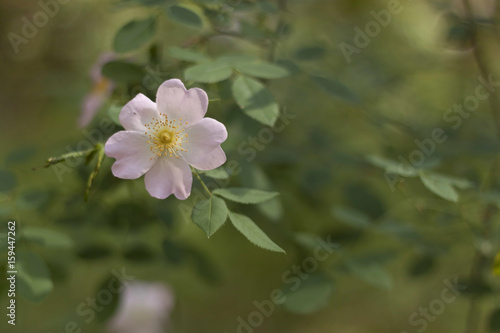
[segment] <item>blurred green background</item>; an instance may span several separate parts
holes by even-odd
[[[474,93],[480,73],[471,46],[470,26],[456,12],[455,1],[401,1],[402,11],[347,63],[339,44],[354,44],[355,30],[374,20],[371,11],[388,10],[388,1],[320,0],[288,1],[287,10],[267,13],[262,10],[232,12],[237,18],[270,27],[287,22],[286,31],[276,45],[275,61],[301,67],[292,77],[265,82],[282,108],[296,116],[249,164],[237,147],[264,126],[240,113],[223,85],[190,84],[206,88],[212,101],[207,115],[225,122],[230,138],[223,145],[229,160],[239,160],[244,171],[230,183],[281,192],[275,207],[241,207],[273,240],[287,251],[287,255],[267,252],[249,243],[229,225],[210,238],[180,213],[177,199],[155,200],[146,193],[142,179],[134,181],[114,179],[109,171],[112,160],[107,157],[86,204],[82,198],[91,165],[70,169],[61,183],[53,170],[43,167],[47,158],[68,152],[67,146],[74,148],[94,127],[83,130],[77,127],[83,97],[93,88],[88,72],[102,52],[111,52],[115,33],[126,23],[159,10],[155,7],[136,7],[120,1],[71,0],[15,53],[7,35],[21,32],[24,17],[31,17],[41,8],[38,1],[1,0],[0,7],[2,42],[0,57],[0,155],[2,170],[15,178],[3,176],[0,210],[2,224],[15,218],[19,229],[30,226],[46,228],[69,236],[75,245],[61,250],[18,240],[17,249],[35,251],[46,261],[55,288],[39,303],[17,297],[17,325],[11,328],[4,315],[0,325],[1,332],[63,332],[65,323],[74,319],[83,332],[106,332],[106,323],[112,310],[87,325],[76,313],[77,305],[94,296],[113,269],[124,268],[138,280],[166,282],[175,292],[176,303],[167,332],[237,332],[239,316],[245,318],[256,309],[252,302],[268,299],[272,290],[283,286],[282,274],[312,254],[299,240],[331,237],[341,248],[320,266],[332,278],[333,292],[327,295],[327,303],[310,314],[298,314],[280,306],[255,332],[418,332],[408,317],[441,296],[446,280],[476,278],[460,296],[426,326],[425,332],[463,332],[470,317],[479,322],[478,332],[498,332],[497,279],[490,268],[498,248],[498,219],[495,211],[488,231],[482,228],[485,203],[497,204],[498,174],[491,166],[500,151],[488,101],[482,101],[476,111],[456,130],[443,120],[444,112]],[[392,192],[382,170],[366,161],[373,154],[396,160],[418,148],[414,141],[429,138],[434,128],[443,128],[448,137],[425,162],[437,172],[470,180],[474,185],[461,193],[459,202],[446,201],[412,178],[405,179]],[[169,49],[197,39],[201,32],[161,16],[155,39],[162,57],[160,79],[182,78],[186,64],[169,56]],[[475,41],[480,45],[489,74],[499,75],[497,17],[493,6],[490,17],[482,21]],[[259,47],[237,38],[225,37],[209,40],[204,51],[212,56],[230,53],[251,54],[266,58],[272,42]],[[348,87],[348,93],[330,92],[311,80],[311,76],[327,77]],[[8,305],[5,261],[8,254],[1,252],[0,309]],[[362,213],[370,219],[370,227],[357,228],[352,216],[342,219],[339,208]],[[124,57],[140,61],[147,57],[150,44]],[[126,93],[119,86],[112,99],[127,102]],[[364,264],[354,271],[344,268],[350,259]],[[479,275],[470,272],[480,255]],[[108,101],[98,117],[107,117]]]

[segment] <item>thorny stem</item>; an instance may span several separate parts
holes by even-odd
[[[470,0],[462,0],[472,29],[472,37],[473,55],[478,67],[480,73],[486,80],[489,76],[488,67],[478,44],[478,28],[477,24],[474,20],[471,7]],[[469,275],[469,284],[480,281],[483,269],[488,265],[487,257],[480,246],[475,252]],[[478,332],[480,312],[478,308],[478,300],[475,294],[471,295],[466,321],[465,333],[473,333]],[[481,228],[482,226],[481,236],[483,240],[488,240],[491,230],[493,218],[497,212],[497,207],[493,204],[488,204],[484,209],[481,220]],[[499,102],[496,94],[492,92],[489,99],[489,102],[495,127],[497,139],[500,139],[500,111]],[[489,182],[491,186],[494,178],[490,176],[497,170],[497,161],[495,160],[491,168],[489,178],[493,178]]]
[[[66,159],[71,158],[87,156],[92,153],[98,150],[101,144],[99,144],[94,147],[88,150],[72,152],[64,154],[58,157],[52,157],[48,158],[44,167],[49,167],[56,164],[66,161]]]
[[[197,170],[196,169],[191,167],[191,169],[193,173],[201,184],[204,189],[209,195],[210,196],[212,196],[212,193],[208,188],[204,182],[201,178]]]

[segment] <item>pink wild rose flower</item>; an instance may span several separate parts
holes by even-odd
[[[138,281],[132,281],[124,289],[120,298],[117,310],[113,317],[108,321],[108,331],[111,333],[163,333],[167,331],[168,324],[170,323],[170,315],[174,305],[174,295],[171,289],[161,283],[157,283]]]
[[[145,186],[150,195],[163,200],[173,193],[177,199],[183,200],[189,197],[192,184],[192,174],[190,165],[199,170],[210,170],[221,166],[226,160],[225,154],[220,146],[227,138],[227,131],[223,124],[211,118],[204,118],[208,107],[208,96],[202,89],[194,88],[187,90],[181,81],[177,79],[171,79],[163,83],[157,91],[156,104],[143,94],[139,94],[123,107],[119,116],[120,121],[125,130],[116,133],[106,142],[105,149],[106,155],[117,160],[112,167],[113,176],[124,179],[136,179],[145,174]]]
[[[88,126],[91,122],[96,114],[113,92],[114,87],[114,83],[103,75],[101,72],[104,65],[109,62],[114,60],[117,57],[111,53],[104,53],[99,58],[92,68],[90,73],[93,87],[91,92],[86,95],[82,103],[82,109],[78,124],[80,128]]]

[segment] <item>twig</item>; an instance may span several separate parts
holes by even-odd
[[[204,182],[201,178],[197,170],[196,169],[191,167],[191,169],[193,173],[201,184],[204,189],[209,195],[210,196],[212,196],[212,193],[208,188]]]
[[[487,78],[489,75],[488,67],[484,59],[478,44],[478,29],[477,24],[474,19],[471,7],[469,0],[462,0],[470,23],[472,28],[472,37],[473,55],[478,67],[481,76]],[[480,312],[477,304],[478,300],[476,295],[471,295],[466,321],[465,333],[474,333],[478,332]],[[481,279],[483,270],[488,264],[487,258],[484,254],[480,247],[475,252],[469,275],[469,283],[475,283]],[[482,231],[481,236],[484,240],[489,238],[493,218],[498,210],[495,204],[488,204],[483,212],[481,220]],[[492,92],[489,98],[489,102],[495,127],[497,139],[500,139],[500,108],[496,93]],[[489,173],[493,175],[497,168],[497,163],[495,159]],[[490,186],[494,179],[488,175]]]

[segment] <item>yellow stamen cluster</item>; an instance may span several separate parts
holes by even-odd
[[[94,94],[101,94],[109,90],[111,83],[112,82],[108,79],[104,77],[103,76],[94,86],[92,92]]]
[[[179,158],[177,152],[188,152],[182,145],[184,143],[189,143],[186,140],[188,134],[182,134],[185,130],[183,127],[188,124],[188,122],[182,123],[182,118],[171,120],[169,120],[167,115],[160,113],[160,119],[154,118],[150,124],[146,124],[147,132],[145,132],[149,137],[148,144],[149,142],[151,152],[161,157],[162,155]]]

